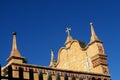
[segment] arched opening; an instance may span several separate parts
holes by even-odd
[[[93,76],[92,79],[92,80],[96,80]]]

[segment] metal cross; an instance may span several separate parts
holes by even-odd
[[[66,31],[68,34],[69,37],[70,35],[71,28],[68,28],[67,26]]]

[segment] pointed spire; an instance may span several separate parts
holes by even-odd
[[[12,49],[10,56],[10,57],[14,56],[15,57],[21,57],[21,55],[17,48],[17,47],[16,34],[16,32],[11,33],[13,34],[13,38]]]
[[[68,34],[65,44],[66,44],[72,41],[73,39],[71,35],[70,34],[71,28],[68,28],[67,26],[66,31]]]
[[[17,50],[17,46],[16,39],[16,32],[11,33],[13,34],[13,41],[12,50]]]
[[[11,33],[13,34],[13,39],[12,48],[9,58],[7,59],[8,63],[8,64],[15,63],[19,63],[20,64],[25,63],[25,58],[21,56],[20,52],[18,51],[17,46],[16,36],[16,32]]]
[[[54,58],[54,52],[52,48],[51,50],[51,61],[49,66],[51,67],[55,67],[56,66],[56,62]]]
[[[95,33],[93,26],[93,25],[92,21],[90,24],[91,30],[91,38],[90,43],[96,41],[96,40],[99,41],[99,39]]]

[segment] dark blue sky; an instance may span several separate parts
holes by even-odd
[[[9,56],[11,51],[12,39],[12,35],[10,34],[14,31],[18,32],[17,33],[17,38],[18,48],[22,55],[28,58],[28,62],[31,64],[35,64],[40,65],[47,66],[49,65],[51,54],[49,49],[54,48],[56,60],[57,58],[57,53],[60,47],[64,46],[64,43],[66,39],[67,35],[65,32],[66,27],[71,27],[72,29],[71,34],[74,39],[85,41],[87,43],[89,42],[91,33],[90,34],[90,29],[89,24],[90,22],[94,22],[93,23],[96,33],[100,39],[104,42],[105,51],[108,56],[108,62],[111,76],[113,80],[117,80],[118,78],[119,73],[120,69],[120,62],[119,64],[120,58],[119,59],[120,53],[119,48],[120,42],[120,36],[119,38],[120,32],[120,3],[119,1],[107,0],[40,0],[36,1],[26,0],[0,0],[0,63],[3,65],[7,64],[6,60]]]

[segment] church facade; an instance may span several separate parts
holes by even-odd
[[[13,36],[13,40],[12,49],[9,58],[7,59],[8,63],[6,66],[2,67],[2,76],[7,76],[8,66],[11,66],[13,71],[12,72],[12,76],[18,78],[19,76],[19,68],[22,68],[23,70],[23,75],[24,79],[29,79],[29,70],[32,69],[33,71],[34,76],[34,80],[40,80],[38,74],[41,73],[42,73],[43,77],[43,80],[49,80],[49,76],[51,75],[52,80],[107,80],[111,80],[109,71],[107,61],[107,56],[105,53],[103,45],[103,42],[99,39],[94,30],[93,25],[94,24],[90,23],[91,31],[91,37],[90,41],[87,45],[83,42],[78,40],[74,40],[70,34],[70,28],[67,28],[66,33],[67,31],[68,35],[64,45],[66,46],[60,48],[58,52],[58,58],[57,62],[54,58],[54,53],[52,49],[51,52],[51,58],[50,65],[48,66],[41,66],[30,64],[27,63],[20,53],[17,47],[16,34],[14,31]],[[67,79],[64,78],[67,77]],[[59,75],[59,79],[58,78]]]

